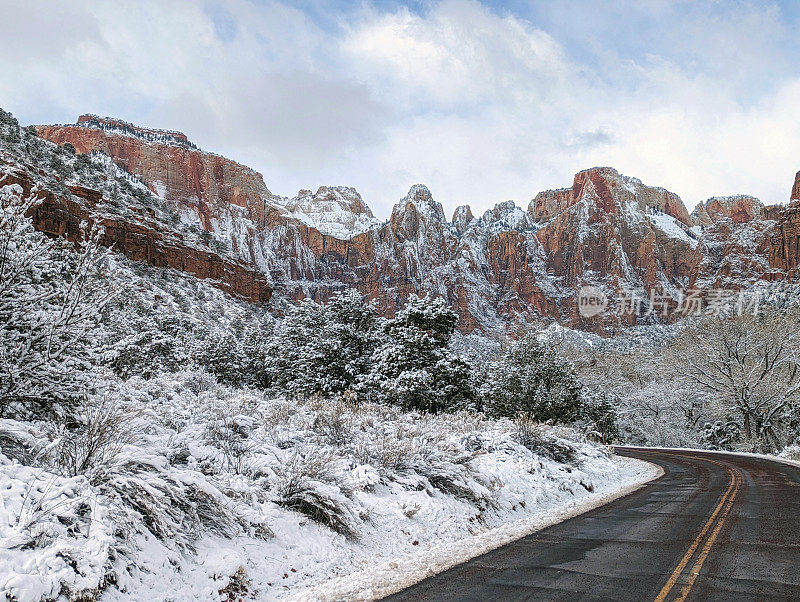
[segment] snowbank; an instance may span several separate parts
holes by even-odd
[[[571,429],[542,426],[521,433],[517,424],[465,412],[435,416],[402,412],[392,407],[318,399],[300,403],[221,386],[208,376],[190,372],[148,379],[130,379],[128,392],[120,392],[125,410],[136,410],[128,428],[136,435],[113,459],[80,477],[66,476],[55,460],[60,443],[37,424],[0,420],[0,597],[30,601],[100,595],[101,600],[147,600],[156,590],[160,598],[178,601],[242,599],[362,599],[382,595],[511,540],[605,502],[657,476],[650,465],[616,457]]]
[[[490,528],[476,535],[432,545],[389,561],[379,562],[366,562],[348,575],[331,579],[315,586],[301,588],[286,597],[290,600],[302,601],[309,600],[368,600],[384,597],[414,584],[428,577],[444,571],[515,540],[603,505],[638,489],[646,483],[662,475],[663,471],[655,465],[629,458],[616,457],[612,460],[619,470],[616,480],[608,479],[593,492],[562,504],[529,506],[524,510],[532,516],[518,519],[494,528]]]

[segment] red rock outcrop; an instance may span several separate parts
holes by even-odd
[[[713,197],[697,206],[691,215],[693,225],[709,226],[722,220],[728,219],[737,224],[748,223],[763,218],[764,206],[759,199],[746,195],[735,195],[724,197]]]
[[[109,155],[123,169],[140,177],[156,195],[166,200],[182,204],[196,212],[205,230],[215,231],[214,218],[228,213],[230,205],[246,208],[249,218],[258,223],[264,223],[264,198],[271,196],[260,174],[250,168],[220,156],[200,151],[182,133],[137,127],[118,120],[82,114],[76,125],[36,126],[39,135],[58,144],[71,143],[79,153],[101,151]]]
[[[800,274],[800,172],[797,172],[790,195],[790,205],[784,206],[767,207],[772,218],[778,221],[771,238],[769,252],[769,263],[772,268],[784,272],[788,280],[796,280]]]
[[[567,210],[588,194],[594,197],[597,207],[609,214],[625,208],[628,203],[633,203],[642,210],[653,209],[674,217],[687,226],[692,225],[689,214],[679,196],[663,188],[645,186],[640,180],[622,175],[610,167],[596,167],[576,173],[571,189],[560,189],[541,192],[529,203],[528,212],[533,220],[539,222],[545,221]]]
[[[745,196],[711,199],[690,216],[679,196],[604,167],[588,169],[575,175],[572,187],[538,193],[524,212],[511,202],[501,203],[476,219],[467,205],[457,209],[450,224],[428,189],[417,184],[395,205],[388,223],[378,224],[354,189],[323,187],[316,192],[302,191],[293,200],[272,196],[257,173],[227,159],[199,151],[182,135],[91,117],[74,126],[39,126],[39,134],[60,144],[71,142],[79,152],[100,150],[165,198],[200,216],[199,224],[269,276],[276,287],[289,298],[311,297],[323,301],[341,287],[352,286],[376,301],[382,314],[391,316],[410,293],[424,292],[445,296],[459,313],[462,331],[502,329],[521,321],[552,318],[568,326],[606,334],[643,320],[658,321],[665,318],[612,312],[587,318],[579,312],[578,293],[583,286],[599,287],[610,296],[629,290],[645,298],[655,293],[670,295],[673,303],[683,289],[746,286],[760,278],[776,280],[798,255],[800,243],[800,202],[795,223],[789,212],[763,207],[757,199]],[[772,233],[777,219],[781,236]]]
[[[795,200],[787,207],[783,209],[771,239],[769,254],[769,262],[771,267],[785,271],[788,279],[792,280],[797,278],[800,265],[800,200]]]
[[[37,187],[36,196],[42,201],[30,211],[34,227],[47,235],[64,238],[72,242],[78,241],[82,235],[81,222],[96,223],[104,229],[99,243],[122,253],[133,261],[141,261],[157,267],[171,268],[186,272],[202,279],[208,279],[211,284],[230,294],[252,302],[268,302],[272,294],[272,288],[263,274],[238,262],[223,258],[214,253],[185,244],[179,235],[145,216],[121,220],[93,211],[104,200],[101,192],[78,185],[68,185],[69,195],[54,193]],[[19,184],[28,195],[36,184],[29,174],[13,165],[5,171],[3,184]]]

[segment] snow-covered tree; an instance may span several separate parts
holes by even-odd
[[[471,402],[473,395],[469,366],[448,347],[458,322],[458,317],[442,298],[422,297],[412,295],[396,317],[386,322],[383,330],[389,339],[373,354],[371,370],[362,381],[360,389],[376,401],[397,404],[406,409],[435,412],[465,407]]]
[[[65,242],[51,240],[34,230],[32,221],[27,215],[38,202],[34,191],[26,196],[18,184],[4,184],[5,176],[0,179],[0,413],[31,414],[66,410],[87,393],[95,352],[94,337],[99,321],[99,312],[109,296],[102,280],[97,274],[102,253],[97,245],[98,231],[87,232],[83,240],[73,247]]]
[[[148,378],[162,372],[175,371],[189,364],[193,358],[189,346],[195,326],[192,321],[186,317],[167,313],[157,314],[131,312],[113,317],[109,326],[110,334],[105,355],[105,361],[120,377],[127,378],[138,375]]]
[[[327,395],[340,394],[353,387],[360,376],[367,372],[370,358],[380,342],[376,311],[371,303],[367,303],[357,291],[350,289],[333,295],[327,304],[322,305],[310,300],[305,300],[289,308],[284,319],[276,327],[265,348],[266,372],[270,374],[272,386],[294,395]]]
[[[558,357],[554,350],[538,338],[534,333],[517,341],[507,344],[500,354],[487,365],[486,378],[481,390],[486,410],[494,415],[512,417],[522,416],[529,420],[567,424],[577,421],[585,416],[580,384],[571,365]]]
[[[677,372],[670,368],[665,347],[647,342],[623,349],[573,350],[570,355],[580,379],[586,389],[600,391],[607,395],[614,405],[619,431],[618,439],[627,443],[673,447],[701,445],[699,430],[699,425],[712,418],[703,404],[695,386],[681,378]]]
[[[797,315],[769,310],[758,316],[748,314],[722,319],[709,319],[688,330],[675,348],[675,366],[681,375],[692,382],[708,396],[721,416],[737,415],[742,440],[748,447],[769,452],[781,449],[796,437],[791,421],[800,402],[800,332]]]
[[[618,421],[618,413],[619,401],[602,388],[589,389],[584,387],[582,391],[583,401],[583,417],[584,429],[588,435],[605,443],[609,444],[614,442],[619,438],[620,432]]]

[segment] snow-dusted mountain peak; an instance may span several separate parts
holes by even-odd
[[[393,214],[400,212],[404,212],[410,204],[426,219],[433,219],[441,223],[447,223],[443,208],[439,202],[435,201],[430,190],[424,184],[415,184],[410,189],[408,193],[393,209]]]
[[[475,219],[469,205],[461,205],[456,208],[453,214],[451,225],[458,236],[461,236],[470,226]]]
[[[309,190],[300,190],[295,198],[282,199],[278,201],[294,218],[326,234],[342,239],[347,239],[381,225],[382,221],[376,218],[355,188],[343,186],[321,186],[314,194]]]
[[[481,225],[485,228],[489,228],[493,231],[514,230],[522,231],[530,229],[533,226],[529,215],[522,209],[516,205],[514,201],[509,200],[503,202],[497,203],[494,208],[486,211],[481,218]]]

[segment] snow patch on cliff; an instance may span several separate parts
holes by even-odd
[[[668,236],[686,243],[694,249],[697,245],[697,240],[689,236],[684,228],[677,219],[664,213],[657,212],[649,215],[650,222],[658,228]]]

